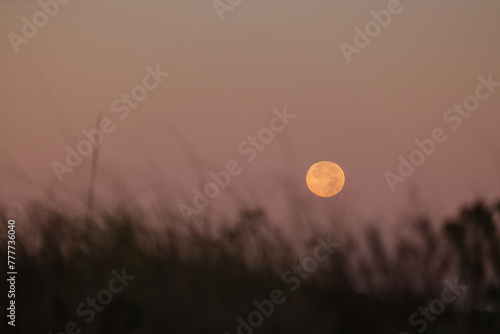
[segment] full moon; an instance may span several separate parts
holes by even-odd
[[[316,195],[322,197],[332,197],[341,191],[345,182],[345,176],[343,170],[335,163],[327,161],[323,161],[313,164],[308,171],[306,177],[306,183],[310,191]]]

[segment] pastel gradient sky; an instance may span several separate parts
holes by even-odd
[[[94,127],[100,109],[117,127],[104,138],[100,153],[99,188],[111,187],[116,176],[140,197],[147,198],[147,182],[163,180],[177,203],[190,203],[191,189],[200,183],[193,176],[223,169],[229,160],[240,160],[243,170],[210,206],[224,208],[233,196],[270,208],[282,207],[286,196],[311,207],[342,208],[357,218],[394,217],[416,207],[426,209],[438,219],[453,213],[460,204],[481,197],[492,200],[500,194],[500,87],[455,131],[442,118],[446,110],[475,92],[480,75],[500,81],[500,2],[493,0],[401,1],[402,11],[348,64],[339,46],[341,42],[353,43],[355,26],[362,27],[374,18],[369,13],[387,8],[388,1],[311,0],[244,1],[220,20],[211,1],[75,0],[60,6],[58,13],[16,54],[6,34],[21,34],[23,15],[30,19],[41,8],[35,1],[0,2],[0,178],[1,199],[6,202],[43,193],[43,186],[61,194],[73,188],[85,192],[90,166],[90,157],[59,183],[51,166],[53,161],[64,162],[66,145],[73,147],[84,138],[80,131]],[[385,171],[397,171],[399,154],[407,157],[416,147],[413,140],[429,138],[433,128],[443,128],[449,138],[403,183],[392,193],[383,175]],[[305,188],[305,174],[312,163],[323,160],[335,161],[344,169],[347,181],[340,195],[327,200],[316,198]],[[268,125],[273,108],[284,108],[297,117],[249,164],[236,150],[241,142]],[[141,83],[148,67],[158,65],[170,75],[122,122],[110,109],[111,102]]]

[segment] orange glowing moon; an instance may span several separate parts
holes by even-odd
[[[310,167],[306,175],[306,183],[310,191],[316,195],[322,197],[331,197],[339,193],[342,189],[345,183],[345,176],[343,171],[340,166],[335,163],[327,161],[322,161],[314,164]]]

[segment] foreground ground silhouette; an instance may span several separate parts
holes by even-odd
[[[0,327],[2,333],[117,333],[316,333],[321,334],[332,333],[500,333],[500,202],[494,205],[477,202],[464,207],[454,219],[437,226],[423,217],[404,223],[410,226],[408,236],[392,236],[395,241],[390,251],[375,228],[369,229],[360,237],[346,235],[325,261],[310,265],[309,271],[294,272],[303,259],[314,254],[319,239],[328,240],[328,235],[319,235],[309,240],[302,255],[298,259],[293,242],[284,238],[259,209],[242,211],[239,221],[215,231],[186,225],[179,217],[163,215],[164,230],[153,232],[144,227],[145,216],[135,209],[123,207],[102,211],[90,221],[62,210],[50,209],[41,203],[31,204],[25,213],[32,227],[30,232],[17,233],[16,327],[9,326],[4,318]],[[283,291],[278,304],[265,302],[275,290]],[[0,271],[7,272],[6,261],[2,261]],[[5,278],[0,289],[7,291]],[[1,213],[4,223],[10,218]],[[2,309],[9,307],[4,300]]]

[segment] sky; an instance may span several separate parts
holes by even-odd
[[[234,211],[235,203],[264,207],[285,225],[291,202],[313,212],[333,210],[341,218],[349,221],[390,220],[409,212],[427,210],[436,220],[455,214],[458,207],[479,197],[492,202],[500,193],[500,87],[480,88],[481,96],[488,95],[466,117],[456,118],[459,113],[446,111],[475,94],[481,78],[500,83],[500,4],[498,1],[371,1],[365,2],[314,0],[313,1],[74,1],[56,5],[50,0],[52,17],[43,14],[41,4],[33,1],[0,1],[0,198],[5,204],[39,196],[49,201],[73,191],[84,197],[89,182],[91,156],[86,157],[59,182],[53,163],[65,163],[67,145],[74,149],[85,138],[81,131],[95,129],[98,117],[108,119],[108,132],[99,146],[97,189],[127,189],[146,203],[153,197],[151,187],[161,184],[176,208],[181,204],[193,206],[193,189],[210,181],[209,173],[224,170],[230,161],[237,161],[241,169],[202,212]],[[332,161],[340,165],[346,174],[345,188],[336,196],[324,200],[309,193],[304,180],[309,166],[318,161]],[[269,125],[278,110],[294,116],[250,162],[238,148]],[[399,155],[407,159],[416,148],[415,140],[426,141],[442,129],[429,156],[415,153],[423,161],[404,181],[390,185],[387,172],[398,175]],[[113,102],[143,84],[149,73],[147,96],[126,114],[115,110],[126,103],[118,101],[113,111]],[[28,39],[22,27],[35,16],[41,22]],[[365,35],[365,46],[357,30],[376,29]],[[48,199],[45,195],[48,188],[56,198]],[[156,82],[150,72],[162,73]]]

